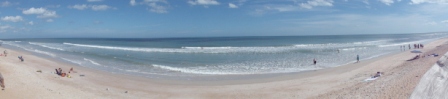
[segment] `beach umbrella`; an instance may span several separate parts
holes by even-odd
[[[422,51],[418,50],[412,50],[411,53],[422,53]]]

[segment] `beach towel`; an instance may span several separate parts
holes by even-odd
[[[375,80],[379,77],[370,77],[366,79],[365,78],[364,82],[367,82]]]

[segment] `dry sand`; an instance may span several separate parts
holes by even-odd
[[[207,82],[186,82],[191,84],[181,84],[177,81],[169,81],[157,80],[139,77],[112,73],[89,69],[58,62],[43,58],[37,57],[26,52],[22,52],[5,49],[9,51],[8,57],[0,57],[0,71],[5,79],[6,90],[0,91],[0,97],[3,99],[43,98],[47,99],[58,98],[73,98],[77,99],[94,98],[107,98],[156,99],[174,98],[183,99],[195,99],[202,98],[207,99],[214,98],[233,98],[244,99],[251,98],[255,99],[266,98],[274,99],[297,98],[314,98],[318,99],[327,98],[338,98],[342,99],[353,98],[363,98],[361,99],[376,98],[382,99],[389,98],[408,98],[424,73],[438,60],[438,57],[429,57],[423,58],[413,61],[405,61],[416,55],[408,50],[397,54],[389,55],[369,60],[333,68],[281,76],[274,78],[268,78],[264,80],[255,80]],[[447,52],[448,46],[446,43],[448,39],[441,39],[426,45],[423,50],[426,54],[435,53],[442,54]],[[60,77],[54,74],[56,68],[61,68],[67,71],[70,67],[74,67],[77,72],[70,74],[73,78]],[[376,80],[369,82],[364,82],[363,80],[375,74],[378,70],[385,74]],[[20,62],[17,56],[24,56],[25,62]],[[40,69],[43,73],[35,72]],[[1,52],[6,48],[0,48]],[[82,73],[84,77],[80,76]]]

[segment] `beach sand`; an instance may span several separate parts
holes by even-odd
[[[187,81],[159,80],[141,77],[105,72],[58,62],[43,58],[38,57],[26,52],[15,51],[7,49],[9,53],[7,57],[0,56],[0,71],[5,79],[6,89],[0,92],[0,97],[3,99],[43,98],[47,99],[58,98],[70,98],[79,99],[92,98],[99,99],[103,98],[134,99],[163,99],[167,98],[184,99],[208,99],[227,98],[245,99],[249,98],[254,99],[267,98],[271,99],[304,98],[313,98],[317,99],[334,98],[344,99],[353,98],[360,98],[364,99],[373,98],[377,98],[381,99],[390,98],[395,99],[408,98],[424,73],[432,66],[433,66],[440,57],[427,57],[411,61],[405,61],[417,55],[409,50],[399,53],[368,60],[337,67],[319,70],[280,76],[276,76],[273,78],[253,79],[242,80],[191,82]],[[425,45],[425,48],[421,50],[426,54],[436,53],[442,55],[448,51],[447,39],[441,39]],[[69,73],[72,78],[60,77],[54,73],[56,68],[61,68],[65,71],[69,70],[73,66],[78,73]],[[377,71],[384,72],[382,76],[373,81],[365,82],[363,80],[374,75]],[[16,56],[23,56],[26,61],[22,62]],[[6,48],[0,48],[1,52]],[[42,70],[42,73],[35,71]]]

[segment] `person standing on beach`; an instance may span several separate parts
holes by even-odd
[[[359,62],[359,55],[357,55],[357,62]]]
[[[4,79],[1,73],[0,74],[0,85],[2,88],[3,91],[5,87],[4,83]]]
[[[4,54],[6,58],[7,55],[7,51],[5,49]]]
[[[317,62],[315,58],[313,60],[314,65],[316,65]]]

